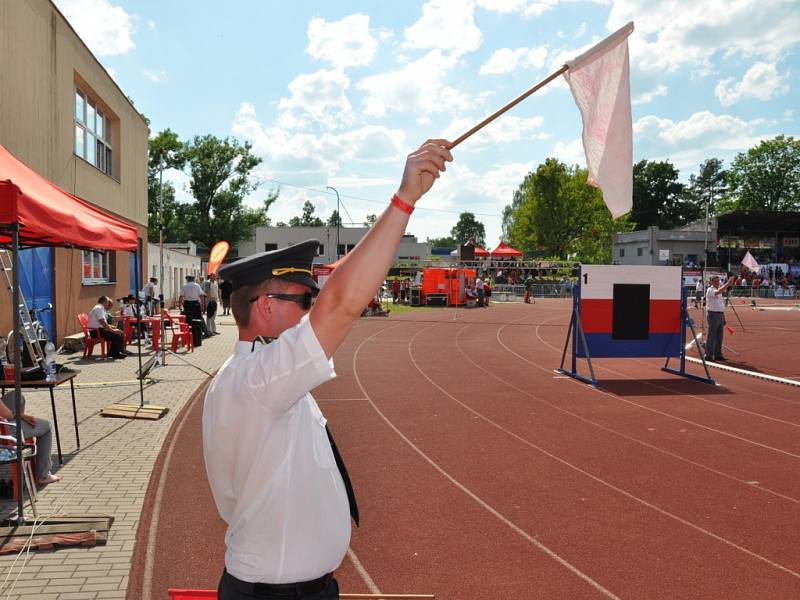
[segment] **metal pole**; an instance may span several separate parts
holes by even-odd
[[[11,225],[12,237],[12,257],[13,261],[12,282],[13,327],[15,332],[14,373],[15,416],[17,445],[16,465],[18,486],[17,495],[17,518],[18,524],[24,524],[23,493],[25,477],[24,478],[23,461],[24,435],[22,430],[21,405],[22,340],[21,321],[19,309],[20,300],[19,253],[19,222]],[[32,497],[33,491],[27,490]]]
[[[143,246],[141,237],[137,241],[137,249],[134,255],[135,268],[134,277],[135,293],[134,306],[136,311],[137,347],[139,370],[140,376],[142,372],[142,363],[141,340],[142,333],[141,322],[141,307],[139,299],[140,279],[141,275],[142,255]],[[139,376],[140,390],[140,408],[144,407],[144,377]]]
[[[706,274],[708,258],[709,218],[709,205],[710,201],[707,197],[705,205],[705,223],[704,246],[704,261],[703,270],[701,275],[703,284],[703,295],[700,303],[701,313],[701,329],[705,334],[705,317],[706,307],[704,306],[706,295]],[[711,189],[711,195],[713,195],[713,186]]]
[[[165,307],[164,300],[164,287],[165,283],[164,274],[164,242],[163,238],[164,226],[163,189],[164,152],[162,148],[159,157],[159,241],[159,273],[160,277],[159,286],[159,309],[157,317],[161,322],[160,330],[161,364],[165,364],[166,329],[163,324],[162,313]]]
[[[336,235],[337,261],[340,257],[339,251],[340,237],[340,227],[341,223],[340,204],[340,199],[338,190],[330,186],[326,186],[326,188],[334,191],[336,195],[337,199],[337,231]]]

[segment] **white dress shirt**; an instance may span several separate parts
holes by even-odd
[[[106,311],[105,307],[101,304],[96,304],[89,313],[88,318],[88,325],[89,329],[99,329],[103,328],[102,321],[106,321]]]
[[[225,565],[233,576],[248,582],[289,583],[313,580],[336,569],[346,554],[351,532],[348,498],[325,431],[326,420],[309,391],[335,376],[332,360],[327,359],[307,316],[268,346],[237,341],[234,354],[222,367],[212,381],[206,394],[203,417],[203,448],[208,478],[219,513],[227,523]]]
[[[184,285],[181,289],[180,295],[183,297],[184,301],[200,301],[200,296],[205,295],[200,285],[193,281],[190,281]]]
[[[706,291],[706,306],[708,312],[725,312],[725,300],[723,294],[717,294],[718,288],[711,286],[709,286]]]

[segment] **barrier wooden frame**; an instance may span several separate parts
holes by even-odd
[[[560,367],[555,371],[598,388],[598,382],[593,368],[591,355],[581,322],[580,309],[582,267],[578,279],[578,284],[573,287],[573,307],[563,349]],[[681,291],[681,319],[679,365],[679,369],[669,368],[670,357],[666,357],[665,366],[660,370],[711,385],[716,385],[716,381],[712,378],[698,339],[694,324],[688,313],[686,291],[682,286]],[[706,378],[686,372],[686,331],[687,327],[692,332],[693,338],[705,371]],[[579,342],[585,354],[590,374],[590,378],[578,373],[577,351]],[[565,369],[565,362],[567,355],[567,350],[571,345],[571,369]]]

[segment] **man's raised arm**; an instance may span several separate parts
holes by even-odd
[[[445,163],[452,160],[448,140],[434,139],[428,141],[408,156],[400,186],[393,201],[363,238],[341,263],[326,282],[310,314],[311,324],[327,357],[331,356],[342,342],[354,320],[359,317],[363,309],[374,295],[394,261],[399,242],[406,229],[411,210],[420,197],[427,192],[446,167]]]

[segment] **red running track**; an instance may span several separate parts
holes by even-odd
[[[800,589],[800,389],[724,372],[713,373],[721,385],[713,387],[663,373],[657,360],[597,360],[601,388],[595,389],[556,374],[569,315],[569,302],[557,300],[530,305],[496,305],[488,309],[427,311],[385,319],[361,319],[335,357],[338,377],[314,392],[331,424],[355,482],[363,524],[353,532],[351,551],[336,574],[345,592],[432,593],[439,599],[609,598],[799,598]],[[152,598],[163,598],[167,587],[215,587],[221,565],[223,528],[212,507],[199,450],[200,401],[185,412],[182,428],[164,447],[172,455],[154,474],[139,534],[128,598],[146,598],[141,582],[146,581]],[[789,372],[797,360],[784,349],[766,350],[766,363]],[[163,479],[157,528],[151,531],[155,492]],[[156,558],[145,570],[147,553]]]

